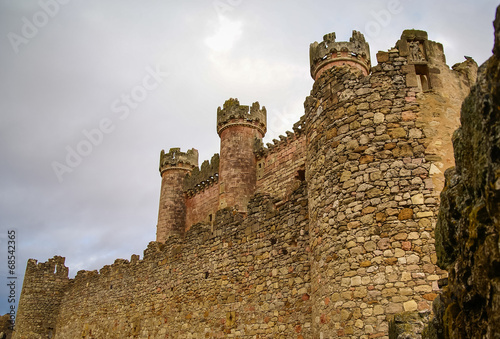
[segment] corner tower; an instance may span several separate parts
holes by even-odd
[[[253,150],[255,139],[262,139],[266,132],[266,120],[267,115],[265,107],[261,108],[258,102],[253,103],[251,107],[240,105],[239,100],[231,98],[224,103],[223,108],[219,107],[217,111],[217,132],[221,139],[220,148],[219,183],[219,208],[234,207],[238,212],[246,213],[248,201],[255,191],[256,183],[256,159]]]
[[[316,81],[324,71],[335,66],[342,66],[347,65],[361,70],[364,75],[369,75],[371,66],[369,46],[361,32],[353,31],[349,42],[335,42],[336,36],[335,32],[324,35],[322,43],[315,42],[310,45],[310,54],[311,76]]]
[[[433,235],[435,227],[444,167],[453,161],[450,138],[458,123],[458,111],[473,82],[476,67],[471,59],[450,68],[445,64],[443,45],[428,40],[425,31],[406,30],[393,49],[377,52],[377,64],[369,69],[368,48],[361,34],[355,32],[349,43],[336,43],[332,34],[327,35],[321,44],[313,43],[311,47],[311,75],[315,80],[310,96],[305,100],[306,166],[309,216],[311,297],[313,322],[311,328],[313,338],[339,338],[387,337],[389,319],[404,311],[429,311],[439,289],[438,280],[447,274],[437,267]],[[359,48],[357,56],[344,54],[354,52],[353,47]]]
[[[163,149],[160,155],[160,163],[159,170],[162,178],[156,240],[159,242],[165,242],[171,234],[184,235],[186,212],[186,199],[184,191],[184,182],[187,174],[191,173],[194,168],[198,167],[198,151],[194,149],[189,150],[185,153],[180,151],[180,148],[171,148],[167,154]]]

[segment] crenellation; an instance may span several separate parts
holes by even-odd
[[[42,263],[38,263],[38,261],[34,259],[29,259],[27,265],[27,270],[34,274],[41,275],[53,275],[57,277],[68,278],[68,268],[64,265],[65,261],[65,258],[60,256],[55,256],[51,258],[46,262]]]
[[[181,152],[179,148],[171,148],[167,154],[162,150],[160,154],[160,174],[162,179],[157,229],[157,241],[163,242],[171,236],[175,234],[181,235],[185,232],[186,214],[186,205],[184,188],[189,177],[193,170],[198,168],[198,151],[194,148],[185,152]]]
[[[74,279],[74,282],[81,282],[89,280],[92,280],[95,276],[99,275],[99,271],[95,270],[91,271],[82,270],[78,271]]]
[[[267,143],[265,148],[261,139],[255,139],[254,148],[254,154],[256,155],[257,159],[261,159],[269,154],[269,152],[279,152],[286,148],[289,143],[294,141],[301,136],[303,130],[304,122],[302,121],[303,116],[300,121],[294,124],[294,132],[288,131],[285,132],[286,136],[283,135],[279,135],[280,140],[273,139],[273,143]]]
[[[167,154],[163,149],[160,154],[160,165],[159,169],[161,173],[169,169],[181,168],[190,170],[193,168],[198,166],[198,151],[194,148],[189,150],[186,152],[181,152],[179,148],[171,148]]]
[[[441,291],[438,281],[447,277],[447,272],[438,267],[434,236],[445,168],[454,163],[451,136],[458,123],[460,105],[476,78],[477,65],[471,58],[451,69],[446,65],[442,45],[429,40],[426,31],[405,30],[393,49],[377,52],[377,65],[371,66],[368,42],[360,32],[354,31],[349,42],[337,42],[335,33],[326,34],[321,42],[310,45],[311,76],[314,80],[310,96],[305,99],[303,116],[286,132],[264,146],[268,112],[256,102],[247,107],[232,97],[217,109],[217,133],[220,138],[220,152],[198,166],[198,153],[194,148],[184,153],[176,147],[160,154],[161,189],[156,241],[149,242],[142,259],[134,254],[129,260],[119,259],[98,271],[79,271],[74,279],[68,279],[63,257],[57,257],[42,265],[29,260],[21,305],[45,304],[53,298],[57,299],[51,315],[31,313],[23,318],[17,335],[25,335],[27,319],[41,319],[49,323],[56,338],[81,337],[86,338],[161,337],[192,338],[211,337],[310,338],[388,338],[390,319],[399,325],[405,318],[400,312],[422,312],[424,319],[431,311],[431,303]],[[66,278],[61,285],[62,294],[39,299],[32,284],[42,284],[41,271]],[[37,327],[36,333],[48,333]]]
[[[263,135],[265,135],[267,128],[267,111],[263,105],[261,109],[259,102],[255,102],[250,106],[240,105],[238,99],[231,98],[226,100],[222,108],[218,106],[217,113],[217,133],[221,136],[222,131],[230,126],[239,125],[246,125],[251,126],[259,131]]]
[[[349,42],[335,42],[335,33],[326,34],[321,43],[315,42],[310,45],[310,56],[311,76],[316,81],[324,71],[334,66],[348,65],[361,70],[366,75],[370,73],[370,67],[371,67],[369,46],[364,37],[359,31],[353,31]]]
[[[218,182],[219,163],[220,161],[218,152],[212,156],[210,161],[206,160],[202,163],[201,168],[195,167],[191,172],[186,178],[184,182],[183,188],[186,193],[190,196],[192,196],[198,192]]]
[[[54,334],[57,323],[56,319],[63,296],[69,286],[68,269],[64,264],[66,258],[59,256],[55,256],[44,263],[39,263],[34,259],[28,259],[27,266],[18,311],[16,317],[16,322],[14,336],[18,333],[22,333],[27,336],[37,336],[50,337]]]
[[[222,109],[219,107],[217,111],[217,132],[220,137],[219,192],[217,209],[222,209],[228,207],[234,208],[244,216],[247,212],[247,205],[256,188],[256,158],[253,150],[255,143],[255,139],[262,139],[266,131],[266,123],[267,115],[265,107],[260,108],[260,104],[256,101],[250,108],[247,106],[241,106],[238,100],[231,98],[225,102]]]

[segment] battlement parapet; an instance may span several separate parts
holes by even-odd
[[[342,66],[347,65],[362,70],[365,76],[369,74],[371,66],[369,45],[365,40],[363,34],[357,31],[353,31],[349,42],[335,42],[336,37],[335,33],[330,33],[325,35],[321,43],[315,42],[310,45],[310,62],[311,76],[316,81],[325,70],[334,66]]]
[[[222,108],[218,106],[217,113],[217,132],[220,136],[223,130],[231,126],[239,125],[242,126],[249,126],[255,128],[263,135],[265,135],[267,128],[267,111],[263,105],[261,109],[259,102],[254,102],[250,107],[245,105],[240,105],[238,99],[231,98],[225,102]]]
[[[78,271],[74,279],[75,282],[86,281],[98,276],[99,274],[100,273],[96,270],[89,271],[87,270],[81,270],[79,271]]]
[[[305,129],[305,115],[303,115],[298,122],[293,125],[293,132],[289,131],[285,132],[286,136],[282,135],[279,135],[279,139],[272,139],[273,143],[266,143],[265,147],[261,139],[256,138],[254,144],[254,153],[259,160],[264,157],[268,154],[277,151],[281,148],[285,147],[290,143],[301,137]]]
[[[254,145],[254,153],[258,160],[271,153],[276,152],[285,147],[290,143],[298,139],[301,135],[286,130],[286,136],[282,135],[279,135],[279,139],[273,139],[271,143],[266,143],[265,147],[261,139],[256,138]]]
[[[179,148],[171,148],[167,154],[163,149],[160,154],[160,161],[159,168],[160,174],[167,170],[179,168],[191,171],[193,168],[198,167],[198,151],[194,148],[189,150],[186,152],[181,152]]]
[[[27,265],[27,273],[46,274],[52,274],[58,277],[68,278],[69,269],[64,265],[65,261],[65,257],[58,256],[54,256],[53,258],[48,259],[48,262],[38,263],[38,261],[34,259],[29,259]]]
[[[326,34],[322,43],[311,44],[311,73],[316,80],[304,106],[306,114],[288,131],[265,146],[261,141],[266,129],[266,110],[256,102],[250,106],[240,105],[237,99],[229,99],[217,112],[217,132],[221,138],[220,153],[198,166],[198,152],[194,149],[183,153],[176,147],[160,154],[161,189],[156,241],[149,243],[141,260],[135,254],[128,260],[120,259],[95,271],[81,271],[69,282],[54,273],[64,268],[64,258],[57,257],[42,265],[30,259],[20,310],[20,335],[36,331],[43,337],[68,337],[135,337],[146,334],[152,337],[222,337],[228,333],[250,333],[258,326],[283,337],[340,336],[338,319],[327,319],[329,314],[364,309],[351,333],[353,337],[386,336],[387,320],[402,310],[428,310],[440,287],[439,279],[447,274],[433,265],[436,261],[433,233],[439,201],[439,177],[446,164],[435,159],[452,158],[446,142],[456,120],[453,114],[473,77],[473,61],[468,60],[450,70],[438,61],[444,60],[441,45],[428,40],[425,31],[404,31],[395,48],[377,54],[378,65],[370,66],[368,46],[362,34],[355,31],[349,42],[335,42],[335,33]],[[397,281],[405,291],[405,300],[386,300],[394,291],[392,281]],[[267,314],[280,313],[281,317],[270,326]],[[262,303],[263,294],[272,298],[273,303]],[[370,289],[377,284],[378,294],[370,294]],[[284,305],[292,310],[281,315]],[[366,305],[367,294],[374,302]]]
[[[187,192],[188,196],[191,196],[218,182],[219,163],[220,161],[218,152],[212,156],[210,161],[206,160],[202,163],[201,168],[196,167],[192,170],[191,174],[187,176],[184,182],[184,191]]]

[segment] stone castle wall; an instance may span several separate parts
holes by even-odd
[[[259,146],[253,148],[257,156],[256,171],[256,180],[255,191],[259,193],[267,194],[285,201],[295,188],[297,180],[301,180],[305,171],[306,149],[306,139],[305,135],[300,128],[300,121],[295,128],[296,133],[288,132],[286,137],[282,136],[280,141],[270,144],[266,148]],[[186,231],[194,224],[201,222],[213,224],[216,211],[219,209],[218,200],[220,188],[218,180],[203,185],[187,195],[186,202]]]
[[[444,60],[437,57],[443,47],[438,44],[425,40],[419,42],[425,49],[421,61],[430,72],[442,71],[443,82],[453,82],[455,86],[463,86],[463,91],[455,94],[456,102],[441,101],[441,106],[429,120],[422,110],[422,105],[432,97],[441,97],[439,83],[431,77],[432,91],[428,93],[415,82],[411,82],[413,74],[407,71],[416,64],[401,47],[377,55],[379,63],[368,76],[347,68],[332,68],[322,74],[315,83],[311,95],[306,101],[306,123],[307,145],[306,179],[308,183],[311,244],[311,286],[313,309],[313,337],[340,337],[344,338],[383,337],[388,333],[388,319],[398,312],[414,310],[428,310],[439,289],[437,281],[447,275],[436,264],[433,233],[438,209],[439,191],[433,183],[433,176],[444,175],[433,168],[441,166],[435,162],[452,161],[451,141],[442,140],[439,157],[429,148],[433,134],[425,134],[458,126],[441,126],[432,122],[441,118],[439,113],[458,114],[460,99],[467,95],[468,87],[464,84],[464,74],[443,68]],[[424,32],[405,31],[401,38],[410,40]]]
[[[438,266],[449,271],[449,278],[442,294],[434,302],[435,317],[426,332],[426,338],[497,338],[500,334],[500,85],[500,7],[498,7],[494,24],[495,30],[495,43],[492,56],[479,69],[477,82],[462,105],[461,118],[462,126],[453,134],[456,167],[446,170],[446,184],[441,196],[441,203],[438,222],[436,229],[436,245],[438,256]]]
[[[292,133],[264,149],[259,142],[265,131],[265,110],[255,103],[251,109],[230,98],[218,112],[218,130],[221,140],[220,166],[226,174],[218,178],[212,165],[204,166],[213,179],[191,191],[185,190],[186,177],[176,176],[176,195],[170,198],[162,192],[172,185],[162,185],[161,206],[184,204],[185,214],[175,213],[176,226],[162,225],[163,229],[185,228],[150,244],[141,261],[136,255],[129,261],[120,259],[98,272],[80,272],[65,285],[63,297],[53,296],[59,312],[40,316],[42,327],[55,324],[55,338],[111,338],[134,337],[212,338],[229,337],[296,338],[387,338],[389,320],[400,311],[428,311],[439,289],[438,280],[447,274],[438,267],[433,237],[445,167],[453,161],[451,141],[447,138],[458,125],[457,117],[462,99],[467,95],[477,66],[469,60],[451,69],[446,66],[442,46],[427,39],[425,31],[405,31],[392,50],[377,53],[378,65],[372,67],[370,74],[348,66],[322,69],[305,104],[305,114]],[[194,158],[180,161],[174,148],[164,165],[166,173],[196,167],[195,150],[187,152]],[[20,306],[37,297],[29,282]],[[27,313],[16,338],[28,337],[23,324],[38,317]],[[237,160],[238,144],[246,147],[237,165],[228,167],[227,158]],[[29,270],[27,281],[44,281],[40,272]],[[246,192],[252,184],[255,196],[234,196],[236,191]],[[248,174],[240,183],[237,171]],[[239,202],[250,200],[248,205],[235,207]],[[220,197],[229,188],[235,188],[226,196]],[[338,60],[328,63],[339,66]]]
[[[304,182],[294,193],[289,201],[276,208],[272,199],[266,195],[256,195],[250,203],[248,217],[242,220],[239,214],[234,215],[230,210],[222,210],[217,213],[216,228],[213,233],[207,225],[197,224],[187,231],[184,241],[172,236],[165,244],[154,242],[150,243],[141,261],[134,254],[130,261],[119,259],[113,265],[102,268],[99,273],[82,271],[67,283],[64,296],[51,296],[51,300],[60,300],[60,311],[45,318],[54,325],[54,338],[197,338],[248,337],[287,338],[310,338],[311,324],[310,315],[311,311],[308,248],[307,190]],[[44,274],[30,271],[26,275],[44,279]],[[20,327],[15,338],[28,337]],[[33,320],[28,315],[19,320],[24,324]]]
[[[290,194],[295,182],[302,174],[305,170],[306,150],[306,141],[305,134],[300,134],[294,133],[262,153],[257,162],[257,186],[256,191],[270,194],[281,199],[285,199]]]
[[[219,186],[217,182],[201,189],[191,196],[186,197],[186,230],[189,230],[190,227],[198,223],[205,223],[212,224],[215,219],[215,215],[218,209]]]
[[[258,149],[257,170],[256,192],[267,194],[285,201],[295,188],[297,182],[305,169],[306,147],[306,141],[305,134],[295,133],[291,133],[288,137],[273,145],[266,149]],[[200,222],[213,224],[218,207],[218,200],[220,189],[218,182],[213,182],[198,189],[186,197],[186,231],[193,225]]]
[[[19,304],[19,308],[16,317],[15,333],[23,333],[18,338],[52,338],[57,324],[57,317],[63,296],[69,285],[68,272],[68,268],[64,266],[64,258],[57,256],[44,263],[38,263],[33,258],[28,261],[21,294],[23,299]]]

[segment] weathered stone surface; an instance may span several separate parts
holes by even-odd
[[[441,197],[441,204],[438,222],[436,229],[436,245],[439,266],[449,271],[448,285],[444,288],[441,296],[434,301],[435,317],[429,329],[429,338],[491,338],[498,337],[500,329],[500,160],[500,8],[499,6],[495,23],[495,38],[494,55],[480,67],[476,84],[462,106],[461,117],[462,126],[454,133],[454,144],[456,167],[446,171],[446,184]]]
[[[182,236],[184,234],[186,219],[186,208],[184,192],[184,185],[185,179],[189,172],[198,167],[198,152],[195,148],[182,153],[179,148],[171,148],[167,154],[162,150],[160,154],[160,173],[162,178],[158,219],[156,240],[162,242],[172,235]]]
[[[266,131],[266,111],[257,103],[244,107],[235,99],[229,99],[217,113],[217,131],[221,139],[220,159],[202,163],[201,169],[177,151],[162,156],[162,186],[158,229],[160,242],[152,242],[145,251],[142,261],[135,254],[130,261],[121,259],[97,272],[80,271],[74,279],[68,279],[66,269],[58,257],[40,265],[30,260],[19,308],[17,338],[29,336],[64,338],[222,338],[372,338],[387,337],[390,319],[402,311],[427,310],[446,272],[434,266],[437,260],[432,234],[436,220],[444,166],[452,161],[451,140],[437,140],[440,134],[457,127],[460,102],[466,95],[475,70],[473,60],[451,70],[446,66],[441,45],[428,40],[424,31],[405,31],[393,50],[379,54],[379,64],[370,69],[368,46],[359,32],[354,32],[351,42],[336,42],[333,34],[325,35],[324,42],[311,47],[311,69],[315,82],[310,96],[306,98],[304,115],[288,133],[264,147],[261,140]]]
[[[172,237],[165,243],[151,242],[140,261],[137,255],[128,260],[119,259],[112,265],[103,267],[99,272],[80,271],[74,279],[68,279],[68,270],[64,265],[64,258],[57,257],[46,263],[29,262],[18,313],[15,338],[23,338],[30,332],[48,337],[63,338],[91,337],[96,338],[162,338],[166,337],[185,338],[262,336],[269,338],[297,336],[297,325],[303,338],[311,338],[311,294],[309,274],[307,203],[307,188],[304,182],[279,209],[270,214],[268,210],[275,208],[271,196],[260,194],[255,195],[248,206],[249,214],[244,220],[230,209],[218,210],[214,231],[207,225],[197,224],[187,231],[184,239]],[[244,234],[246,229],[251,229],[250,234]],[[295,220],[289,226],[287,220]]]
[[[10,315],[8,314],[4,314],[6,315],[0,316],[0,338],[4,338],[7,339],[11,338],[12,332],[12,328],[13,324],[12,324]]]
[[[372,73],[367,76],[352,67],[335,67],[325,71],[316,79],[311,95],[306,101],[305,133],[307,138],[306,179],[309,191],[311,267],[311,285],[314,295],[312,338],[335,337],[356,338],[386,336],[389,316],[405,310],[429,310],[431,301],[422,296],[433,292],[434,276],[445,277],[445,271],[423,270],[435,256],[433,238],[421,234],[432,232],[437,217],[440,186],[432,184],[444,174],[435,171],[430,173],[431,166],[437,161],[454,161],[450,140],[440,142],[444,149],[438,148],[427,154],[430,145],[424,133],[437,125],[436,116],[422,114],[426,102],[432,101],[439,111],[449,110],[453,121],[447,122],[447,126],[458,127],[460,100],[449,101],[449,89],[442,84],[454,84],[463,90],[453,92],[454,96],[463,100],[468,93],[466,75],[449,70],[442,57],[442,47],[422,36],[420,51],[427,51],[418,62],[424,62],[429,67],[439,68],[440,74],[419,75],[420,82],[428,76],[433,85],[432,93],[415,81],[416,86],[407,86],[405,79],[409,73],[401,68],[406,65],[416,79],[418,70],[410,53],[403,55],[397,50],[378,56],[384,63],[373,68]],[[328,319],[325,315],[341,313],[346,314],[345,323],[322,321]],[[406,31],[397,45],[413,44],[415,36]],[[339,295],[339,302],[326,305],[321,301],[335,293]],[[333,134],[337,143],[333,149],[328,136]],[[342,334],[338,333],[335,326],[342,328]],[[366,299],[363,292],[359,288],[366,288]],[[331,260],[332,252],[337,255]]]
[[[422,338],[422,334],[425,325],[428,321],[429,317],[429,312],[417,312],[413,310],[399,314],[395,315],[389,324],[389,339],[415,339]]]

